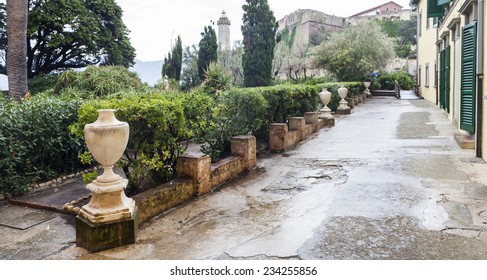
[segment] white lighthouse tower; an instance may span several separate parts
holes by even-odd
[[[231,22],[226,15],[225,11],[223,11],[221,16],[219,20],[217,21],[218,29],[218,40],[219,48],[222,50],[230,50],[231,46],[230,41],[230,28]]]

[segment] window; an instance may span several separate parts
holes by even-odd
[[[421,77],[422,73],[421,68],[421,64],[418,69],[417,82],[418,85],[421,85],[421,81],[422,81]]]
[[[418,35],[421,36],[422,32],[422,14],[420,11],[418,21]]]
[[[426,63],[425,68],[425,86],[428,87],[429,87],[429,63]]]

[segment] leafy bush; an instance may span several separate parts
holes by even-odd
[[[378,81],[380,84],[380,89],[394,90],[394,81],[396,81],[397,80],[399,84],[401,89],[405,90],[409,90],[413,87],[414,81],[413,77],[406,72],[402,71],[398,72],[390,73],[381,73],[379,76]]]
[[[224,91],[229,89],[231,84],[231,77],[222,71],[220,67],[215,63],[210,63],[208,67],[204,73],[205,79],[202,84],[203,91],[209,94],[217,94]]]
[[[69,133],[68,126],[77,119],[77,111],[82,103],[79,99],[69,99],[54,97],[50,97],[41,94],[29,100],[24,100],[20,103],[8,100],[0,101],[0,193],[11,195],[20,194],[28,189],[30,183],[39,182],[79,169],[81,165],[76,158],[83,149],[82,142]]]
[[[33,95],[51,90],[53,90],[56,86],[58,79],[58,75],[54,74],[41,74],[29,79],[28,84],[28,88],[31,95]]]
[[[128,145],[120,164],[128,178],[130,183],[129,188],[134,191],[145,185],[152,186],[170,179],[173,175],[177,157],[184,152],[184,141],[191,137],[191,132],[188,128],[184,112],[183,99],[170,96],[152,94],[150,95],[131,96],[120,99],[93,100],[81,107],[78,112],[79,118],[71,127],[72,132],[81,137],[83,136],[83,128],[85,124],[94,122],[97,118],[97,109],[117,109],[116,115],[119,120],[128,122],[130,126],[130,135]]]
[[[136,73],[132,72],[125,68],[120,66],[109,66],[101,67],[89,66],[84,72],[78,72],[73,70],[69,70],[59,75],[54,93],[57,94],[62,94],[70,96],[79,96],[84,98],[97,97],[102,97],[122,91],[135,91],[144,92],[144,85],[139,78]]]
[[[202,143],[202,151],[211,156],[213,162],[230,153],[230,144],[232,136],[251,134],[253,135],[267,123],[265,117],[267,107],[267,103],[260,92],[251,90],[234,90],[236,89],[222,93],[217,100],[217,106],[213,109],[211,125],[206,133],[199,136],[199,142]]]

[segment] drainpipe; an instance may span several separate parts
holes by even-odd
[[[484,97],[483,88],[483,68],[484,64],[483,61],[484,51],[483,53],[484,43],[483,33],[484,25],[484,10],[485,0],[478,0],[478,14],[477,47],[477,91],[478,89],[477,98],[477,110],[478,114],[477,123],[476,146],[476,156],[482,159],[482,145],[483,123],[483,95]]]

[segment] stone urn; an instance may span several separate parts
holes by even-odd
[[[369,88],[371,84],[371,82],[365,82],[363,83],[365,87],[364,93],[367,95],[368,98],[371,94],[371,93],[369,89]]]
[[[115,221],[120,221],[132,218],[135,206],[135,202],[131,199],[127,198],[124,191],[128,184],[128,180],[113,172],[113,166],[121,157],[127,145],[129,136],[129,125],[125,122],[121,122],[114,116],[115,110],[111,109],[105,110],[98,110],[98,119],[93,123],[85,125],[84,129],[85,141],[90,152],[98,163],[100,163],[104,170],[103,174],[99,176],[91,183],[85,187],[93,193],[90,202],[81,208],[80,215],[87,219],[93,223],[103,223]]]
[[[319,118],[324,120],[326,126],[333,126],[335,123],[335,119],[333,115],[331,114],[331,110],[328,106],[331,100],[332,95],[333,94],[326,89],[328,88],[324,88],[322,92],[320,94],[320,99],[323,104],[323,108],[320,110],[320,114]]]
[[[349,114],[351,113],[351,109],[348,105],[348,103],[345,99],[348,93],[348,89],[342,86],[338,89],[338,93],[341,99],[340,104],[340,105],[337,109],[337,114]]]

